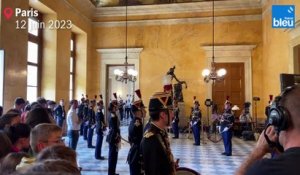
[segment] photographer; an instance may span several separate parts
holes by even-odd
[[[236,175],[272,175],[294,175],[299,174],[300,170],[299,162],[300,158],[300,88],[299,84],[285,89],[280,96],[275,99],[270,108],[268,126],[263,132],[259,138],[256,146],[252,152],[239,168],[236,173]],[[272,159],[263,158],[265,154],[269,153],[273,149],[282,149],[283,153]]]

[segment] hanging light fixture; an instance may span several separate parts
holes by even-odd
[[[202,76],[204,77],[204,81],[207,83],[210,82],[211,79],[214,84],[215,81],[219,81],[223,80],[227,72],[226,69],[222,68],[218,70],[216,70],[214,59],[214,27],[215,23],[214,8],[214,0],[212,2],[212,26],[213,30],[212,35],[212,55],[211,70],[207,69],[204,69],[202,72]]]
[[[127,1],[129,0],[126,0],[125,3],[125,10],[126,8],[125,17],[125,61],[124,65],[125,69],[124,71],[119,69],[115,69],[114,71],[115,79],[116,81],[125,82],[127,84],[128,81],[135,82],[137,79],[138,72],[136,70],[132,69],[128,69],[128,51],[127,36],[128,36],[127,32],[128,28],[127,11],[128,4]]]

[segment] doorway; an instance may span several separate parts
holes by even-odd
[[[229,96],[229,102],[230,100],[233,105],[236,105],[241,109],[237,111],[236,110],[235,117],[239,117],[243,108],[245,100],[245,76],[244,63],[216,63],[216,69],[223,68],[227,69],[227,73],[224,80],[219,82],[215,82],[212,86],[212,99],[218,106],[219,112],[222,112],[224,109],[224,103],[226,99],[227,96]]]
[[[125,48],[110,48],[106,49],[97,49],[99,56],[101,64],[100,79],[100,93],[104,95],[103,98],[104,101],[106,106],[104,107],[106,108],[109,103],[109,101],[112,97],[113,92],[109,92],[109,90],[108,86],[110,82],[108,74],[109,74],[109,67],[112,66],[121,66],[121,63],[124,63],[125,54],[126,50]],[[138,89],[139,87],[139,65],[140,53],[142,52],[143,48],[129,48],[127,49],[128,55],[128,61],[129,65],[134,66],[135,70],[137,70],[138,74],[136,82],[134,84],[134,89]],[[113,81],[113,77],[115,76],[111,76],[111,81]],[[105,110],[105,116],[107,116],[107,111]]]
[[[115,99],[115,98],[112,93],[116,93],[119,107],[119,112],[117,115],[119,116],[121,123],[121,125],[128,125],[129,123],[129,119],[131,118],[126,118],[125,109],[124,109],[126,101],[130,98],[130,101],[134,100],[133,97],[134,97],[135,87],[135,83],[128,81],[127,83],[115,80],[114,70],[118,69],[123,70],[125,70],[125,66],[121,65],[107,65],[107,69],[106,86],[107,88],[105,96],[107,97],[105,103],[108,108],[108,106],[111,100]],[[129,64],[128,69],[135,69],[134,65],[130,65]],[[108,121],[108,115],[106,115],[106,121]]]

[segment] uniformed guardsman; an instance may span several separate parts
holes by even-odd
[[[145,107],[142,100],[141,99],[141,93],[139,89],[135,91],[136,95],[140,98],[138,100],[133,102],[131,106],[131,110],[134,116],[133,120],[131,120],[131,121],[128,128],[128,134],[129,132],[128,139],[131,146],[131,147],[128,154],[127,160],[129,165],[130,171],[130,175],[143,175],[143,173],[141,165],[142,162],[140,148],[140,144],[143,137],[143,120],[146,114]]]
[[[105,159],[102,155],[102,147],[104,132],[106,130],[106,126],[104,116],[103,110],[104,108],[104,104],[102,99],[102,95],[99,95],[100,99],[97,103],[96,121],[96,132],[97,136],[96,143],[95,154],[95,158],[99,160],[103,160]]]
[[[180,111],[178,105],[178,103],[175,99],[174,101],[174,107],[173,105],[174,109],[174,118],[172,122],[172,128],[174,135],[173,139],[174,138],[175,139],[179,138],[179,125],[178,127],[179,123],[179,113]]]
[[[117,111],[118,106],[117,97],[116,93],[113,93],[113,95],[115,99],[111,101],[109,105],[108,110],[110,114],[109,119],[109,132],[107,136],[106,140],[109,144],[108,166],[108,175],[119,175],[115,173],[116,171],[116,167],[118,156],[118,152],[120,147],[121,141],[120,126],[120,122],[118,117],[116,113]]]
[[[88,120],[88,127],[87,144],[88,148],[94,148],[96,147],[92,145],[92,144],[94,129],[96,126],[96,122],[95,111],[94,109],[96,105],[96,100],[94,99],[90,101],[90,105],[89,107],[87,116]]]
[[[83,110],[83,124],[84,122],[83,131],[83,136],[84,140],[87,140],[88,132],[88,118],[89,104],[90,102],[88,98],[88,95],[86,95],[86,97]]]
[[[66,117],[66,114],[64,106],[64,99],[61,99],[58,106],[54,109],[56,121],[57,125],[62,128],[63,126],[64,121]]]
[[[194,141],[195,141],[194,145],[199,146],[200,144],[201,125],[201,119],[202,115],[201,111],[199,107],[200,106],[199,101],[195,100],[194,103],[194,105],[192,113],[192,118],[191,125],[194,137]]]
[[[85,99],[83,94],[82,93],[82,97],[80,101],[80,105],[79,103],[77,114],[80,120],[83,121],[84,117],[84,113]],[[80,135],[83,135],[84,122],[82,122],[80,126]]]
[[[168,125],[169,126],[173,117],[172,98],[171,94],[164,92],[157,92],[150,98],[149,105],[149,114],[152,121],[149,129],[145,133],[141,143],[142,156],[144,165],[145,175],[174,175],[175,173],[176,164],[174,161],[173,155],[170,148],[170,144],[168,139],[168,135],[165,129]]]
[[[234,117],[232,113],[231,108],[232,105],[230,101],[229,102],[229,98],[227,95],[227,100],[225,101],[224,108],[224,113],[222,114],[221,121],[220,126],[221,124],[221,132],[223,140],[225,150],[226,151],[222,153],[222,155],[231,156],[232,154],[232,140],[231,142],[232,136],[232,128],[234,121]]]

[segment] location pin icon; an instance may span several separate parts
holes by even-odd
[[[3,13],[6,19],[9,20],[11,17],[13,13],[13,9],[9,7],[6,7],[3,11]]]

